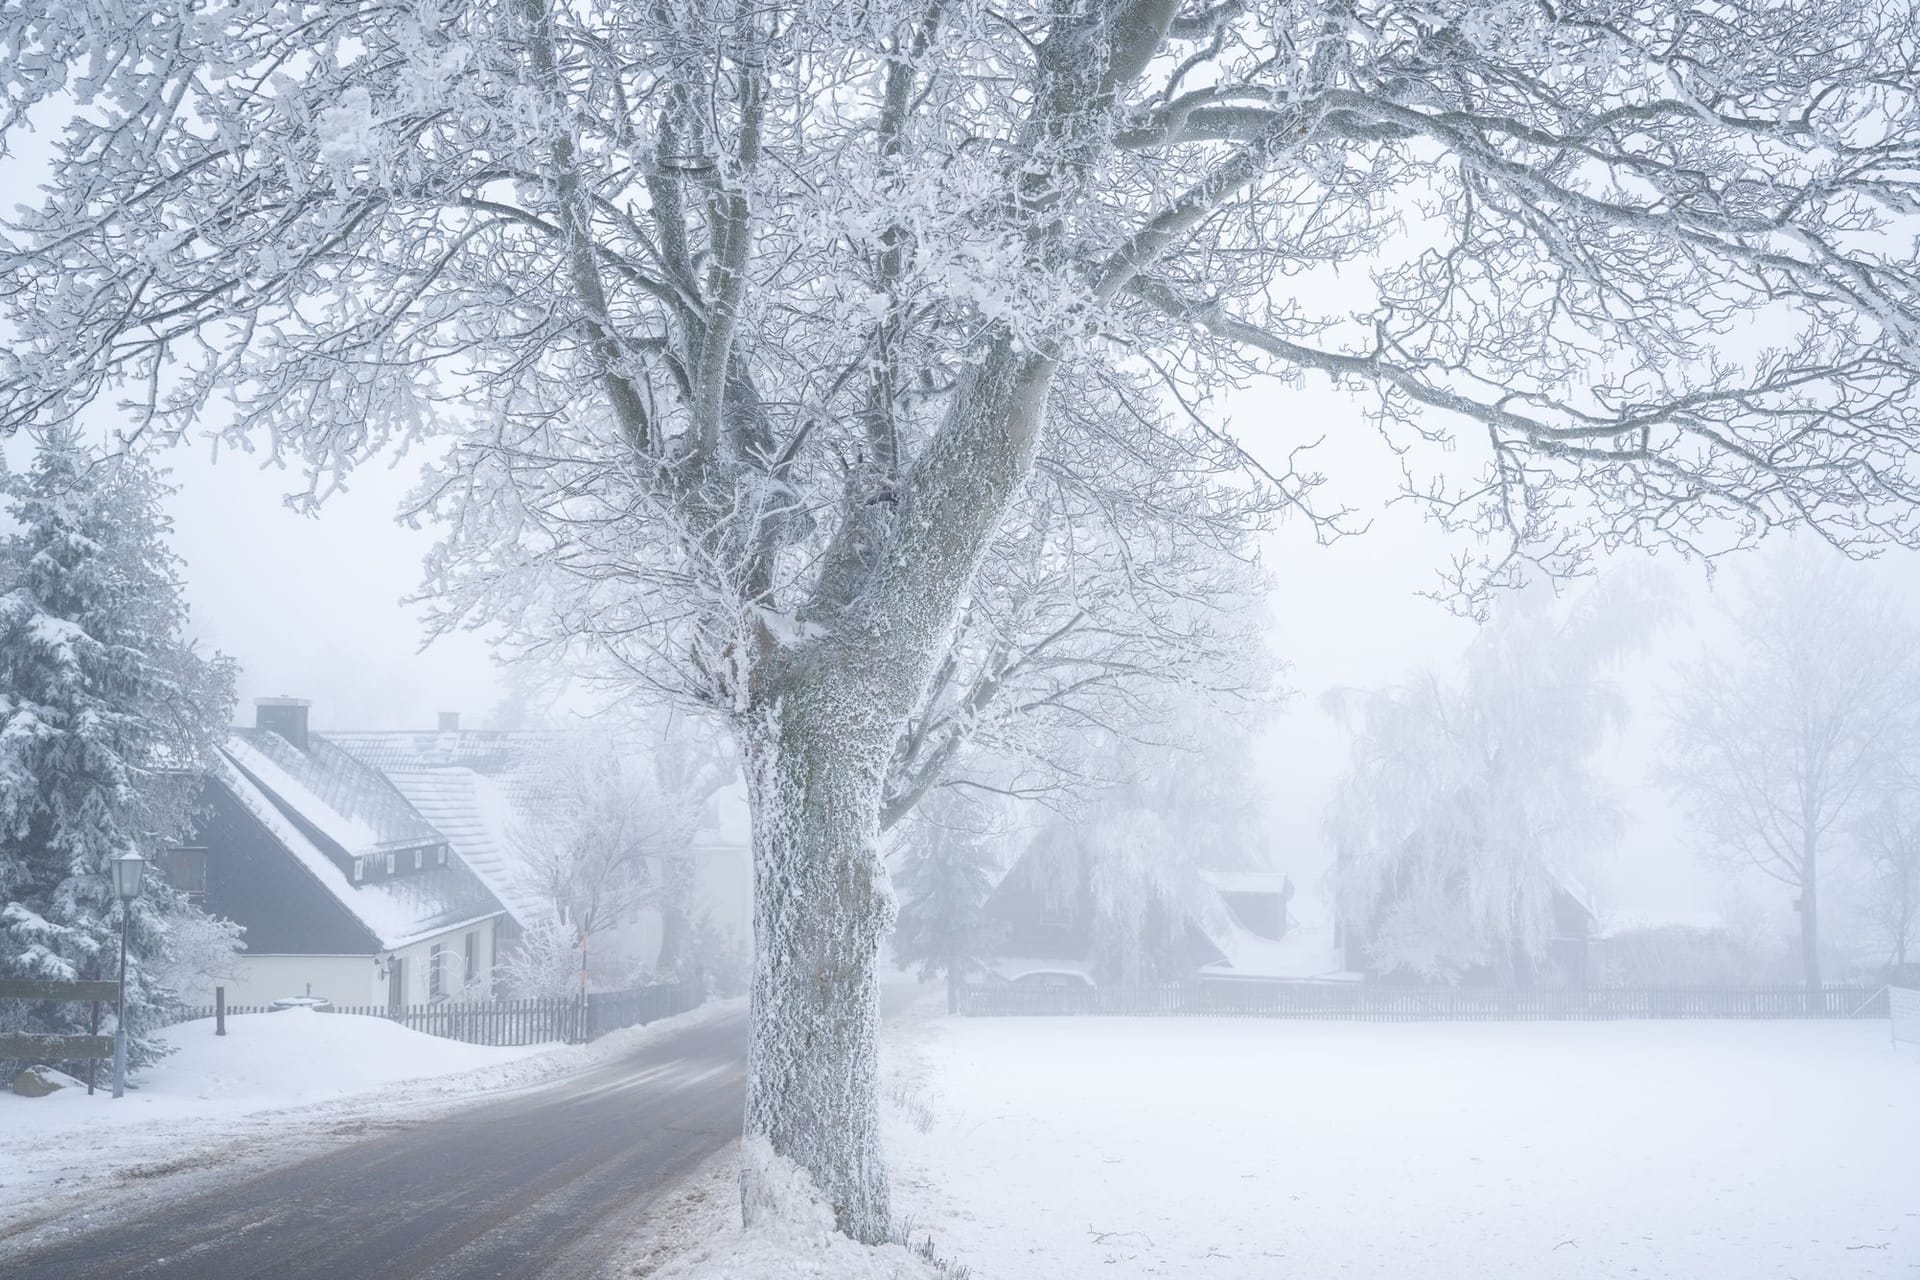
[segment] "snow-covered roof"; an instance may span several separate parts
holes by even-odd
[[[1216,891],[1224,893],[1275,894],[1286,892],[1291,884],[1290,878],[1285,872],[1269,871],[1220,871],[1204,870],[1200,873],[1203,880]]]
[[[230,760],[251,779],[347,855],[359,856],[440,845],[446,840],[379,772],[319,734],[311,735],[304,751],[271,729],[235,729],[223,747]]]
[[[1360,976],[1347,970],[1331,929],[1294,929],[1278,941],[1261,937],[1230,920],[1206,922],[1205,931],[1210,941],[1221,951],[1223,958],[1198,970],[1202,977],[1279,980],[1349,980]]]
[[[552,911],[537,891],[530,889],[525,864],[511,835],[516,817],[533,812],[541,801],[540,754],[561,735],[549,730],[404,730],[396,731],[330,731],[325,737],[369,767],[384,774],[389,783],[446,836],[454,849],[522,925],[532,925]],[[692,842],[693,854],[735,853],[747,844],[749,828],[744,786],[736,782],[715,795],[709,821],[703,823]]]
[[[1726,929],[1725,918],[1716,911],[1623,909],[1606,912],[1600,919],[1593,936],[1605,939],[1629,932],[1668,928],[1678,928],[1706,932],[1716,932]]]
[[[548,730],[468,730],[364,730],[330,731],[326,737],[374,769],[384,773],[459,766],[493,778],[525,771],[527,758],[560,735]]]
[[[257,781],[238,767],[230,752],[215,764],[214,773],[235,799],[257,819],[296,862],[369,931],[383,950],[394,950],[435,935],[504,913],[501,905],[474,874],[453,857],[443,866],[433,866],[395,878],[353,883],[343,868],[300,829]]]
[[[1549,868],[1549,872],[1559,887],[1591,920],[1598,921],[1600,916],[1597,900],[1588,887],[1577,877],[1562,868]]]
[[[553,909],[529,884],[525,863],[512,836],[517,811],[508,785],[461,765],[435,768],[396,768],[387,774],[392,784],[450,841],[457,856],[473,870],[522,926],[532,926],[549,916]]]

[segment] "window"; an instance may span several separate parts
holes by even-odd
[[[417,871],[421,869],[423,865],[423,851],[416,848],[413,852],[413,869]]]
[[[353,878],[356,883],[363,881],[365,873],[365,868],[366,860],[356,856],[353,860]]]
[[[166,883],[186,896],[189,901],[196,904],[203,903],[206,895],[206,851],[204,847],[182,846],[162,851],[158,859],[160,872]]]
[[[443,866],[447,864],[447,847],[443,845],[436,848],[436,864]]]
[[[428,981],[430,1002],[438,1002],[445,998],[443,963],[444,963],[443,947],[435,943],[430,949]]]
[[[463,982],[470,986],[476,981],[477,971],[477,933],[469,931],[464,937],[463,943],[464,953],[464,967]]]
[[[396,856],[392,853],[385,854],[385,872],[390,875],[394,873],[396,868]]]

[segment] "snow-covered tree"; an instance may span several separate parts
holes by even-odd
[[[232,706],[232,671],[225,659],[201,657],[183,637],[186,617],[175,560],[165,546],[164,487],[151,471],[131,459],[99,460],[68,432],[55,429],[42,444],[28,473],[7,477],[5,493],[16,528],[0,546],[0,872],[0,976],[67,980],[116,977],[121,909],[111,889],[110,863],[130,850],[152,859],[186,831],[196,780],[213,753]],[[139,1067],[160,1052],[150,1035],[181,963],[212,964],[204,950],[233,947],[235,930],[206,918],[159,878],[152,875],[131,916],[127,1005],[130,1063]],[[0,1028],[53,1034],[87,1031],[85,1008],[74,1003],[0,1004]]]
[[[710,717],[697,717],[669,709],[647,708],[628,735],[650,776],[654,815],[649,843],[654,879],[653,904],[661,916],[661,939],[656,968],[667,978],[684,978],[703,965],[700,925],[705,909],[699,898],[699,870],[695,842],[715,797],[738,778],[733,752],[722,727]],[[707,959],[730,965],[709,943]]]
[[[507,833],[528,884],[551,913],[554,930],[530,931],[523,941],[530,957],[517,985],[527,994],[560,995],[568,992],[547,989],[544,979],[556,967],[551,952],[562,937],[572,958],[572,993],[585,996],[594,970],[594,942],[651,904],[655,885],[649,855],[661,818],[654,797],[637,773],[641,766],[610,732],[576,728],[544,740],[522,783],[530,801]]]
[[[1920,732],[1920,634],[1888,598],[1847,579],[1830,550],[1802,544],[1771,565],[1743,574],[1726,611],[1731,641],[1715,643],[1685,674],[1672,714],[1666,780],[1688,810],[1699,847],[1709,856],[1736,866],[1752,866],[1791,890],[1799,919],[1803,977],[1810,990],[1821,984],[1820,893],[1848,825],[1898,781],[1897,766]]]
[[[959,986],[983,970],[995,939],[985,910],[1006,860],[1004,826],[989,807],[952,796],[921,804],[896,840],[890,861],[900,909],[891,945],[897,962],[914,967],[922,981],[945,975],[949,1012],[957,1012]]]
[[[59,137],[47,194],[0,243],[0,290],[17,343],[0,357],[0,429],[68,419],[109,389],[133,400],[136,432],[159,439],[205,428],[214,405],[307,464],[316,498],[380,447],[435,429],[454,436],[423,504],[451,527],[435,579],[474,617],[536,609],[646,639],[634,677],[728,718],[755,806],[757,940],[748,1133],[811,1174],[848,1232],[883,1240],[889,1219],[874,1080],[878,949],[891,917],[878,836],[888,768],[1001,522],[1083,405],[1110,398],[1186,471],[1223,459],[1212,394],[1251,376],[1322,374],[1362,393],[1408,466],[1407,490],[1453,527],[1484,536],[1460,575],[1469,588],[1533,561],[1563,572],[1598,546],[1671,541],[1706,549],[1805,521],[1852,545],[1919,540],[1920,248],[1892,229],[1920,194],[1912,157],[1919,14],[1883,0],[1545,5],[1519,0],[1064,0],[1058,3],[788,0],[754,6],[628,0],[323,7],[20,3],[0,9],[0,139],[33,122]]]
[[[1852,829],[1862,864],[1858,906],[1877,943],[1885,949],[1888,964],[1904,970],[1913,955],[1920,955],[1920,813],[1915,812],[1908,779],[1902,778],[1903,785],[1865,810]]]
[[[681,977],[693,964],[692,936],[699,912],[694,843],[710,799],[737,776],[730,755],[711,723],[680,714],[650,714],[569,727],[552,733],[523,764],[515,784],[528,795],[527,810],[508,833],[532,888],[561,927],[526,939],[527,963],[513,973],[515,984],[531,993],[561,995],[548,979],[558,963],[549,953],[566,936],[575,992],[608,977],[594,957],[594,941],[648,907],[661,913],[662,933],[659,955],[640,961],[648,970]]]
[[[514,998],[577,998],[581,989],[583,957],[579,934],[573,925],[556,915],[542,916],[522,930],[514,946],[503,954],[497,967],[500,983]]]
[[[1372,964],[1382,971],[1450,982],[1481,968],[1509,984],[1548,965],[1556,898],[1577,884],[1584,863],[1614,840],[1620,823],[1608,788],[1595,770],[1593,757],[1625,717],[1625,702],[1607,673],[1645,635],[1655,588],[1633,575],[1611,576],[1561,607],[1550,584],[1538,584],[1503,597],[1470,643],[1457,679],[1431,670],[1401,684],[1366,693],[1338,691],[1327,702],[1354,730],[1352,768],[1336,790],[1327,821],[1336,852],[1335,891],[1342,919],[1361,936]]]

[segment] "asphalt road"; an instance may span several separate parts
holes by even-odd
[[[546,1088],[469,1108],[164,1203],[146,1213],[12,1257],[0,1243],[0,1276],[7,1280],[331,1280],[580,1280],[593,1275],[615,1246],[642,1227],[651,1202],[738,1136],[743,1112],[745,1019],[739,1016],[692,1027],[639,1049],[630,1057]]]

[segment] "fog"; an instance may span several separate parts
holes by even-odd
[[[226,6],[25,0],[0,6],[0,1280],[1085,1280],[1149,1276],[1204,1280],[1911,1280],[1920,1265],[1920,7],[1876,0],[1536,4],[1528,0],[822,0]]]

